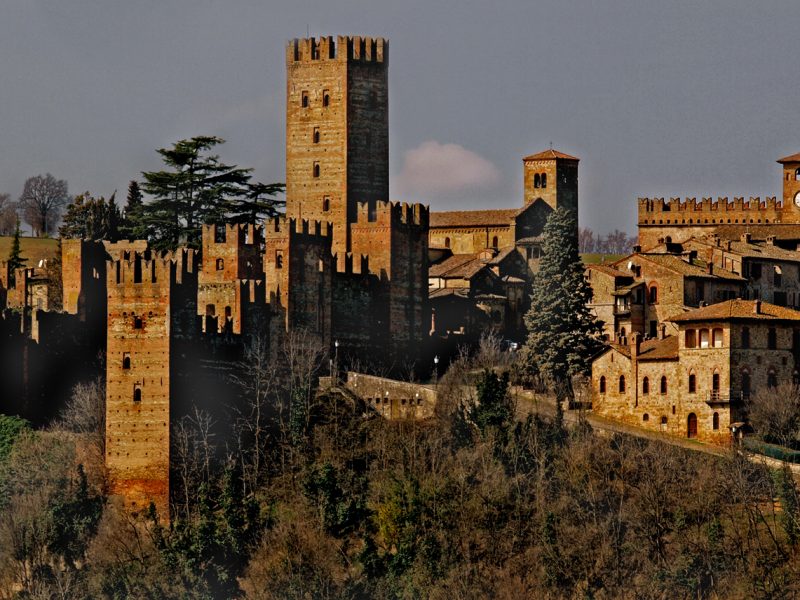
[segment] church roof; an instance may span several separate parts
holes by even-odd
[[[545,160],[558,159],[578,161],[580,160],[578,158],[553,149],[550,149],[524,157],[522,161],[535,160]]]
[[[800,312],[795,310],[760,301],[735,299],[696,309],[669,319],[674,322],[712,321],[745,320],[800,321]]]
[[[795,153],[797,154],[790,155],[777,160],[776,162],[783,164],[786,163],[800,162],[800,153]]]
[[[509,226],[511,221],[522,209],[493,209],[491,210],[457,211],[430,212],[429,226],[433,228],[491,226]]]

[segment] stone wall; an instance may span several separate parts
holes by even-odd
[[[424,419],[433,417],[437,398],[435,389],[427,386],[352,372],[348,372],[344,383],[347,388],[364,400],[368,407],[374,410],[387,419],[393,420],[408,419]]]

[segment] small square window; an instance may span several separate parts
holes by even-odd
[[[134,316],[134,320],[133,325],[134,329],[143,329],[143,319],[140,317]]]

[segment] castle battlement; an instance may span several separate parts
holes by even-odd
[[[734,197],[734,202],[729,202],[728,197],[719,197],[716,202],[710,197],[704,197],[700,202],[694,197],[682,200],[678,197],[672,197],[668,202],[663,198],[638,198],[639,213],[682,212],[727,211],[762,211],[779,210],[783,208],[783,202],[773,197],[768,197],[762,202],[761,197],[750,197],[749,201],[745,201],[743,197]]]
[[[352,62],[384,64],[388,63],[388,40],[366,36],[336,36],[326,36],[318,38],[296,38],[287,42],[286,59],[287,63],[327,61]]]
[[[397,224],[425,227],[429,227],[429,207],[418,203],[412,204],[404,202],[396,202],[378,201],[372,208],[369,203],[358,203],[356,219],[353,223],[361,226],[366,225],[391,226]]]
[[[254,246],[258,246],[262,234],[263,228],[259,225],[251,223],[228,223],[219,225],[211,224],[205,224],[202,228],[202,241],[203,247],[209,246],[213,244],[237,244],[242,247]],[[220,239],[219,232],[220,227],[224,232],[224,237]]]
[[[313,221],[302,219],[289,218],[283,216],[271,218],[265,225],[265,240],[273,240],[288,237],[294,238],[301,237],[307,238],[311,242],[313,238],[317,238],[320,243],[330,243],[333,235],[333,229],[331,224],[327,222]]]
[[[182,248],[175,251],[164,251],[159,253],[149,250],[143,252],[133,251],[124,252],[125,256],[107,261],[107,283],[109,288],[118,286],[141,285],[169,286],[173,284],[181,284],[186,276],[195,272],[196,252],[192,249]]]

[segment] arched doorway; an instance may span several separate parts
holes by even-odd
[[[687,438],[697,438],[697,418],[695,413],[689,413],[687,420]]]

